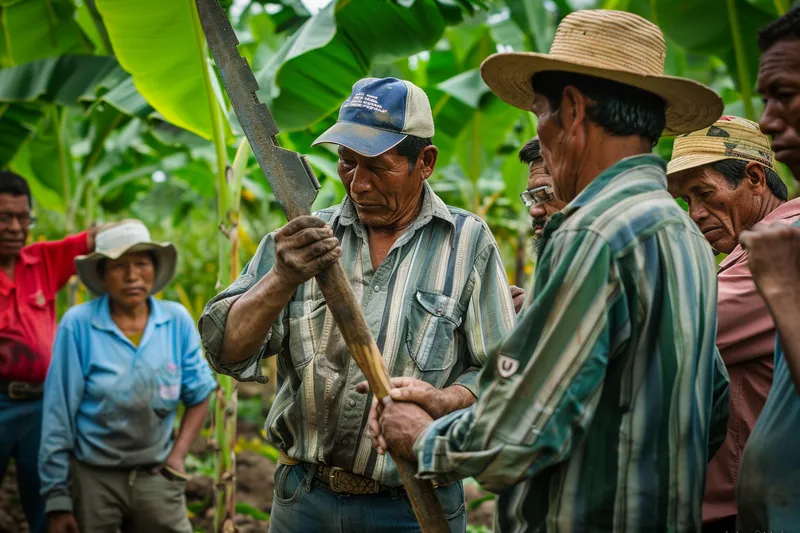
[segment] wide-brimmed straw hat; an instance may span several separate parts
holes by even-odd
[[[674,143],[672,156],[667,168],[667,176],[669,177],[686,170],[728,159],[734,159],[749,162],[754,161],[769,169],[775,170],[774,156],[769,137],[762,133],[757,123],[740,117],[732,116],[723,116],[710,127],[677,137]]]
[[[530,111],[534,100],[534,93],[531,82],[533,75],[545,71],[563,71],[603,78],[641,89],[661,97],[666,103],[666,135],[685,133],[707,127],[720,117],[724,108],[722,100],[713,90],[694,80],[664,75],[666,48],[664,37],[658,26],[635,14],[610,10],[579,10],[568,15],[559,23],[549,54],[523,52],[492,54],[481,65],[481,76],[494,94],[513,106]]]
[[[126,220],[97,233],[95,237],[95,251],[89,254],[76,257],[75,262],[78,276],[86,287],[98,296],[107,292],[98,269],[99,262],[105,259],[117,259],[127,253],[148,251],[154,254],[156,261],[156,267],[153,285],[151,293],[155,294],[165,287],[174,275],[177,261],[177,252],[174,246],[169,242],[160,243],[152,241],[147,227],[140,220]]]

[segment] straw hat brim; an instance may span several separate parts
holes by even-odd
[[[95,294],[99,296],[105,294],[106,290],[97,268],[98,263],[104,259],[117,259],[127,253],[149,251],[155,254],[157,265],[151,294],[155,294],[162,290],[171,280],[175,273],[177,261],[177,250],[171,243],[141,242],[128,246],[124,246],[103,252],[94,252],[90,254],[76,257],[75,264],[78,276],[84,285]]]
[[[667,177],[670,178],[681,172],[706,165],[718,162],[727,159],[739,159],[723,154],[690,154],[677,157],[669,161],[667,168]]]
[[[481,66],[481,75],[492,92],[507,103],[523,110],[531,111],[534,95],[531,79],[534,74],[545,71],[560,71],[588,75],[610,80],[641,89],[661,97],[667,103],[664,136],[691,132],[710,126],[722,115],[724,107],[723,101],[714,91],[694,80],[670,76],[653,76],[609,69],[556,59],[546,54],[526,52],[494,54],[485,59]]]

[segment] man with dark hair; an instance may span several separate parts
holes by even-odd
[[[553,189],[553,181],[544,168],[544,162],[541,156],[538,137],[534,137],[519,150],[519,161],[528,166],[528,174],[527,189],[521,193],[521,199],[529,210],[532,221],[533,235],[530,240],[530,247],[529,252],[532,259],[536,260],[538,256],[539,244],[546,224],[552,215],[561,210],[566,204],[554,196]],[[525,291],[519,287],[511,286],[512,295],[516,312],[519,314],[524,305]]]
[[[787,188],[775,170],[769,138],[760,131],[758,124],[739,117],[723,116],[713,126],[676,138],[667,173],[670,192],[687,203],[690,215],[715,251],[729,254],[718,269],[718,325],[716,342],[729,373],[731,386],[731,413],[725,443],[709,464],[703,507],[703,533],[732,531],[736,530],[736,509],[735,486],[740,458],[745,444],[765,403],[771,385],[774,354],[775,324],[753,281],[748,265],[748,255],[739,243],[740,234],[758,223],[776,222],[788,225],[800,219],[800,200],[787,201]]]
[[[94,249],[94,229],[59,241],[25,245],[29,230],[36,220],[31,214],[32,202],[30,190],[24,178],[10,171],[0,171],[0,481],[4,476],[9,460],[14,457],[22,506],[32,533],[42,533],[45,529],[44,503],[39,494],[38,455],[40,443],[43,383],[49,366],[56,329],[55,295],[75,272],[74,258]]]
[[[728,411],[727,376],[714,342],[716,330],[716,284],[712,251],[694,224],[667,191],[664,161],[649,153],[662,130],[678,134],[710,126],[722,113],[722,100],[709,89],[693,81],[663,76],[666,46],[659,28],[637,15],[609,10],[571,12],[560,23],[549,54],[518,53],[490,55],[480,70],[492,92],[518,108],[532,109],[538,118],[537,131],[547,172],[552,176],[556,196],[568,203],[545,227],[535,277],[535,297],[505,341],[493,351],[481,375],[477,404],[435,420],[412,402],[403,387],[395,388],[370,419],[377,446],[418,461],[418,475],[441,483],[472,475],[497,496],[494,532],[585,531],[622,532],[695,532],[701,528],[701,500],[707,462],[724,439]]]
[[[736,491],[739,531],[796,531],[800,522],[800,492],[796,486],[800,477],[800,396],[800,251],[800,220],[790,226],[774,222],[760,224],[741,234],[740,242],[749,255],[748,263],[756,285],[774,318],[778,334],[775,349],[773,381],[767,400],[742,454]],[[771,136],[776,158],[790,168],[796,180],[800,180],[800,5],[761,30],[758,41],[762,51],[758,79],[758,91],[764,99],[765,107],[760,122],[761,131]]]
[[[277,354],[281,385],[266,422],[266,437],[281,450],[270,523],[272,533],[317,533],[330,531],[415,532],[420,529],[406,497],[394,462],[373,450],[365,427],[370,401],[355,390],[364,377],[348,352],[314,276],[338,259],[349,278],[395,387],[405,385],[433,416],[441,416],[475,403],[477,379],[488,349],[504,337],[516,320],[498,247],[485,223],[472,213],[446,206],[425,181],[433,174],[438,152],[430,140],[435,130],[427,95],[407,80],[370,78],[358,81],[340,110],[338,122],[314,142],[338,145],[338,172],[348,194],[342,204],[296,219],[266,237],[238,280],[208,304],[199,324],[207,357],[215,369],[243,381],[262,380],[260,360]],[[460,482],[440,486],[436,491],[453,533],[466,531],[466,517],[463,487]]]
[[[532,220],[532,228],[534,233],[532,250],[534,259],[538,250],[538,244],[543,234],[545,225],[555,213],[559,212],[566,204],[553,194],[553,178],[547,173],[540,149],[540,143],[538,137],[534,137],[519,150],[519,160],[528,166],[528,176],[527,189],[521,196],[522,200],[529,209]]]

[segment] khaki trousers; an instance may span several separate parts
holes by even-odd
[[[185,496],[186,481],[177,478],[169,479],[160,473],[153,474],[143,469],[121,469],[99,468],[73,461],[71,473],[74,514],[82,533],[188,533],[193,533],[188,517]]]

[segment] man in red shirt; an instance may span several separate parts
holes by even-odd
[[[22,177],[7,171],[0,171],[0,481],[3,477],[10,457],[15,459],[21,502],[32,533],[43,533],[45,529],[44,505],[39,493],[39,479],[37,467],[41,428],[42,386],[49,366],[56,329],[55,295],[75,272],[74,257],[89,253],[94,247],[94,230],[68,237],[61,241],[37,243],[25,247],[29,229],[34,220],[31,214],[31,195],[27,183]]]

